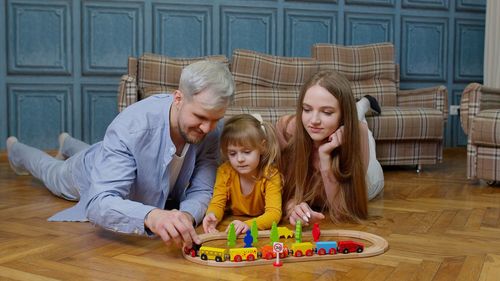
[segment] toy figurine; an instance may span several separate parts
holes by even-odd
[[[287,239],[292,237],[294,236],[294,232],[286,227],[278,227],[278,229],[279,237],[282,238],[282,237]]]
[[[319,224],[318,223],[314,223],[313,229],[312,230],[313,240],[316,242],[318,242],[321,232],[319,226]]]
[[[253,238],[251,234],[251,230],[247,230],[246,234],[244,238],[245,248],[252,247],[253,239]]]

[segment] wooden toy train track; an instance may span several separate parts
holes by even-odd
[[[352,230],[321,230],[321,236],[323,241],[326,237],[342,237],[343,240],[355,240],[363,242],[366,245],[362,252],[354,252],[346,254],[342,253],[319,255],[315,253],[311,256],[304,256],[300,257],[290,256],[279,259],[284,263],[295,262],[318,261],[339,259],[356,258],[369,257],[383,254],[388,248],[388,242],[383,238],[377,235],[365,232]],[[240,267],[257,265],[270,264],[274,263],[275,259],[256,258],[255,260],[249,261],[244,260],[239,262],[229,261],[217,261],[209,259],[205,260],[201,259],[200,256],[193,256],[187,251],[182,250],[182,253],[185,259],[192,262],[204,265],[222,267]],[[218,233],[206,234],[199,235],[203,245],[207,242],[227,239],[227,234],[223,232]],[[302,232],[302,241],[312,241],[312,232]],[[258,238],[269,238],[270,236],[270,231],[258,231]],[[238,238],[244,237],[241,234]]]

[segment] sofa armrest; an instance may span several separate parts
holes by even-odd
[[[118,111],[120,112],[128,106],[138,101],[138,94],[139,96],[136,77],[131,75],[123,75],[121,78],[118,91]]]
[[[440,86],[410,90],[399,90],[397,97],[397,102],[398,106],[403,107],[410,107],[431,108],[436,109],[442,112],[444,121],[446,122],[448,115],[448,97],[447,88],[441,85]]]
[[[476,83],[470,83],[464,90],[462,94],[460,105],[460,120],[463,131],[464,130],[465,134],[470,135],[472,121],[476,115],[478,115],[482,110],[495,109],[500,109],[500,89],[496,88],[485,87],[480,84]]]

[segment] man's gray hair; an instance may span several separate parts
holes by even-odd
[[[208,60],[203,60],[191,64],[185,67],[182,71],[179,84],[179,89],[185,96],[189,100],[191,100],[193,96],[205,90],[209,90],[214,97],[212,108],[220,108],[228,105],[232,98],[234,87],[234,83],[232,75],[227,66],[222,63]]]

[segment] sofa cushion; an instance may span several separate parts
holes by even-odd
[[[243,106],[282,107],[282,106],[295,108],[298,99],[298,95],[300,91],[300,87],[282,88],[284,89],[259,86],[240,83],[236,88],[235,94],[235,98],[233,102],[234,105]]]
[[[380,104],[384,106],[396,106],[396,96],[398,88],[398,83],[397,66],[394,62],[394,46],[390,43],[383,43],[353,46],[346,46],[322,43],[313,45],[312,50],[312,57],[318,61],[321,69],[333,69],[345,75],[351,83],[354,95],[360,97],[369,94],[377,98]]]
[[[146,53],[138,59],[138,71],[137,76],[139,96],[142,99],[150,95],[168,91],[172,91],[178,88],[179,81],[182,70],[184,67],[192,63],[202,60],[206,60],[217,61],[229,65],[227,57],[220,55],[190,58],[173,58],[156,54]]]
[[[234,105],[245,106],[278,106],[283,105],[294,106],[296,102],[301,86],[313,75],[319,70],[319,66],[315,60],[311,58],[287,57],[273,56],[249,50],[239,49],[235,49],[232,54],[231,69],[235,82],[235,92]]]
[[[295,107],[273,107],[251,106],[235,106],[233,105],[228,107],[225,114],[225,118],[232,117],[232,116],[245,113],[250,114],[258,113],[262,116],[263,120],[267,121],[273,124],[275,124],[281,116],[288,115],[297,113]]]
[[[414,108],[392,107],[382,107],[382,114],[378,116],[371,116],[367,117],[368,125],[373,134],[374,138],[378,141],[415,140],[443,140],[443,113],[435,109],[425,108]]]
[[[473,144],[487,146],[496,147],[500,146],[500,109],[489,109],[487,110],[483,110],[478,113],[473,120],[472,125],[472,131],[471,140]]]

